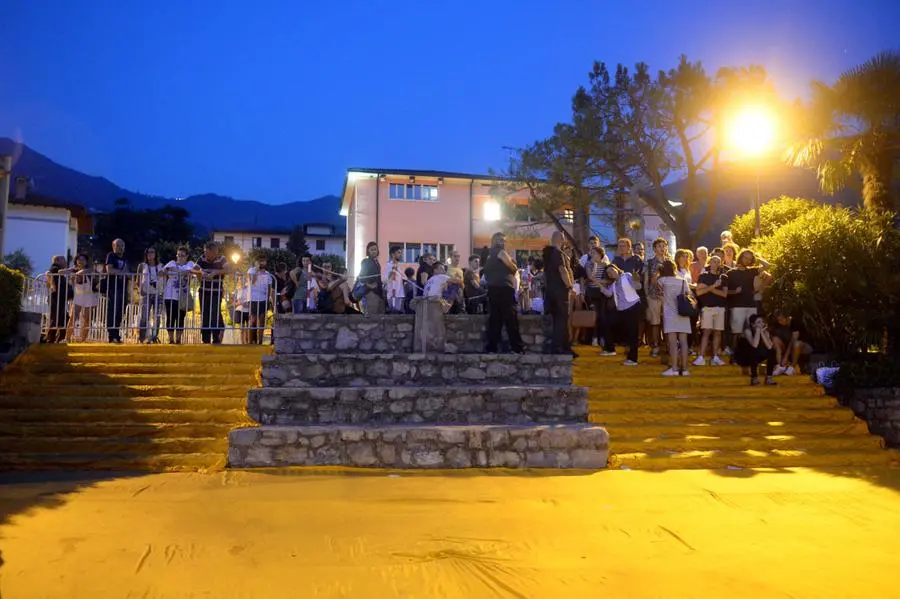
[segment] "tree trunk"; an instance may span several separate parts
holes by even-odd
[[[615,229],[617,238],[626,237],[628,225],[628,198],[624,189],[620,188],[616,194],[615,201]]]
[[[860,174],[862,175],[864,204],[866,208],[887,211],[891,211],[900,209],[896,204],[892,195],[891,185],[893,178],[893,157],[888,153],[869,157],[863,161],[860,167]]]
[[[588,244],[588,238],[590,235],[590,217],[588,207],[584,206],[574,208],[573,236],[576,243],[576,248],[579,253],[583,253],[587,250]]]

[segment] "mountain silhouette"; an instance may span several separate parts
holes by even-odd
[[[103,177],[89,175],[59,164],[25,145],[0,136],[0,155],[11,155],[13,159],[12,176],[24,176],[32,180],[35,192],[43,196],[81,205],[93,211],[101,212],[113,209],[116,199],[127,198],[134,209],[153,209],[168,205],[184,208],[190,213],[190,220],[202,230],[225,229],[284,230],[299,224],[318,223],[334,225],[341,231],[345,226],[345,219],[338,214],[340,200],[337,196],[329,195],[307,201],[298,201],[277,205],[271,205],[256,201],[242,200],[211,193],[195,195],[179,199],[137,193],[123,188]]]

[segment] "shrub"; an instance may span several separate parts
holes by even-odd
[[[775,279],[764,298],[767,310],[781,309],[800,316],[813,338],[826,346],[821,348],[845,357],[867,351],[869,341],[877,338],[900,317],[898,298],[900,291],[900,233],[892,227],[891,214],[868,211],[853,212],[845,208],[818,206],[777,229],[772,235],[758,240],[756,247],[772,264],[770,270]]]
[[[790,197],[782,195],[765,203],[760,206],[760,237],[765,237],[771,235],[779,228],[809,211],[822,205],[810,199]],[[735,243],[741,248],[750,246],[755,236],[755,209],[735,217],[729,228],[732,233]]]
[[[837,389],[900,387],[900,358],[881,354],[869,354],[856,359],[842,361],[834,382]]]
[[[248,256],[251,262],[255,262],[259,258],[264,256],[267,260],[269,270],[274,272],[276,265],[280,262],[284,262],[290,270],[296,265],[297,258],[293,253],[285,249],[255,248],[250,251]]]
[[[31,276],[33,269],[33,265],[30,258],[25,252],[23,248],[19,248],[11,253],[4,256],[2,262],[8,268],[22,272],[26,276]]]
[[[202,256],[203,248],[198,245],[193,246],[187,242],[182,242],[166,241],[160,240],[153,244],[157,252],[158,260],[163,264],[175,259],[178,247],[185,246],[188,250],[188,254],[189,260],[196,261]]]
[[[20,312],[25,275],[21,272],[0,264],[0,339],[4,339],[16,332]]]

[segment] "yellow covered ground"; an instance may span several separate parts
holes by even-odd
[[[900,598],[900,469],[880,469],[860,472],[780,471],[606,471],[592,474],[552,475],[462,473],[338,475],[223,472],[212,474],[158,474],[96,481],[16,482],[0,485],[0,548],[5,563],[0,567],[0,595],[5,599],[57,597],[111,598],[230,597],[490,598],[673,597],[849,597]]]

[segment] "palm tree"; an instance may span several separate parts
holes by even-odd
[[[900,159],[900,51],[885,51],[862,64],[843,73],[832,87],[817,81],[813,82],[813,98],[808,105],[801,107],[796,142],[787,151],[786,160],[794,166],[816,168],[820,187],[824,193],[832,194],[844,188],[856,176],[861,177],[864,205],[870,208],[886,210],[900,210],[894,178]]]

